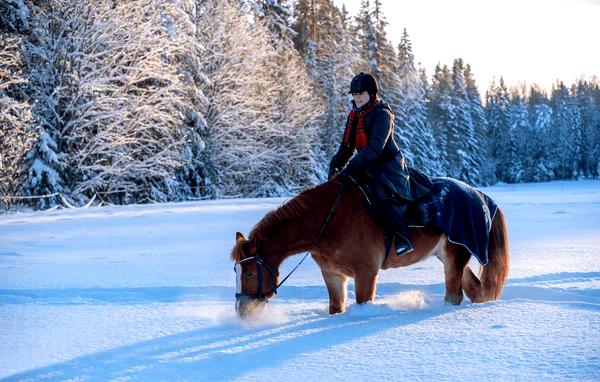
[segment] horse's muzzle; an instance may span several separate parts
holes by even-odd
[[[236,300],[235,307],[238,317],[243,318],[262,312],[266,306],[268,299],[245,294],[239,294],[239,292],[236,296]]]

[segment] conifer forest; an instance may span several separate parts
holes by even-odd
[[[559,78],[549,91],[537,85],[508,86],[500,75],[482,95],[472,73],[478,69],[459,57],[452,62],[440,63],[432,70],[421,67],[413,53],[410,31],[405,30],[396,47],[386,33],[387,20],[379,0],[363,0],[359,13],[353,17],[327,0],[0,0],[0,210],[24,206],[40,209],[103,203],[114,204],[145,203],[219,198],[289,196],[325,181],[330,158],[340,143],[349,109],[348,89],[351,78],[360,71],[372,73],[379,82],[381,99],[389,104],[395,113],[395,135],[409,164],[432,176],[449,176],[480,187],[497,183],[539,182],[563,179],[599,178],[600,169],[600,81],[588,78],[565,84]]]

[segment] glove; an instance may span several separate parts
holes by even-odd
[[[332,179],[336,174],[340,171],[339,168],[338,168],[334,166],[330,166],[328,174],[328,180]]]

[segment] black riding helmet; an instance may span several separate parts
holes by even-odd
[[[349,94],[354,93],[360,93],[366,90],[370,96],[375,96],[378,91],[378,85],[376,79],[370,74],[361,72],[355,76],[351,81]]]

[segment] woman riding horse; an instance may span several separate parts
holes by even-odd
[[[276,294],[278,289],[289,275],[280,280],[279,269],[285,258],[308,250],[321,270],[329,296],[329,310],[331,314],[343,312],[346,308],[348,279],[354,278],[356,302],[360,304],[374,300],[379,270],[411,265],[430,256],[436,256],[444,265],[445,287],[445,302],[458,305],[463,299],[463,292],[474,302],[483,302],[497,299],[502,291],[509,269],[508,237],[503,213],[499,208],[493,213],[479,202],[487,199],[484,195],[462,183],[448,178],[430,180],[423,175],[408,168],[393,135],[393,111],[377,97],[378,87],[376,80],[370,74],[360,73],[352,80],[350,89],[354,106],[348,117],[343,139],[338,151],[331,160],[328,182],[304,191],[261,219],[246,238],[239,231],[230,257],[235,261],[236,285],[236,310],[242,317],[261,307]],[[428,194],[424,199],[445,195],[448,189],[454,190],[458,198],[443,197],[443,208],[432,212],[431,216],[451,217],[445,225],[433,220],[419,228],[407,228],[404,214],[407,203]],[[450,240],[455,232],[485,232],[478,258],[483,267],[478,278],[467,265],[473,253],[460,241]],[[385,225],[397,233],[395,252],[404,256],[388,256],[393,250],[384,244],[385,230],[371,219],[364,207],[362,194],[367,194],[374,202]],[[477,213],[466,215],[465,220],[457,219],[459,214],[438,212],[466,210],[457,200],[475,200]],[[341,167],[341,176],[334,176]],[[467,223],[474,229],[466,230]]]
[[[349,92],[352,96],[353,107],[348,116],[343,139],[337,152],[331,160],[329,168],[329,180],[341,169],[341,177],[346,180],[351,180],[362,186],[371,198],[378,215],[383,221],[384,227],[396,234],[395,243],[396,254],[400,255],[413,250],[404,216],[408,202],[413,201],[428,193],[431,185],[428,178],[421,175],[418,182],[411,179],[404,157],[394,137],[394,115],[389,105],[379,99],[377,94],[379,90],[376,79],[370,74],[361,72],[352,79]],[[356,150],[356,155],[352,156]]]

